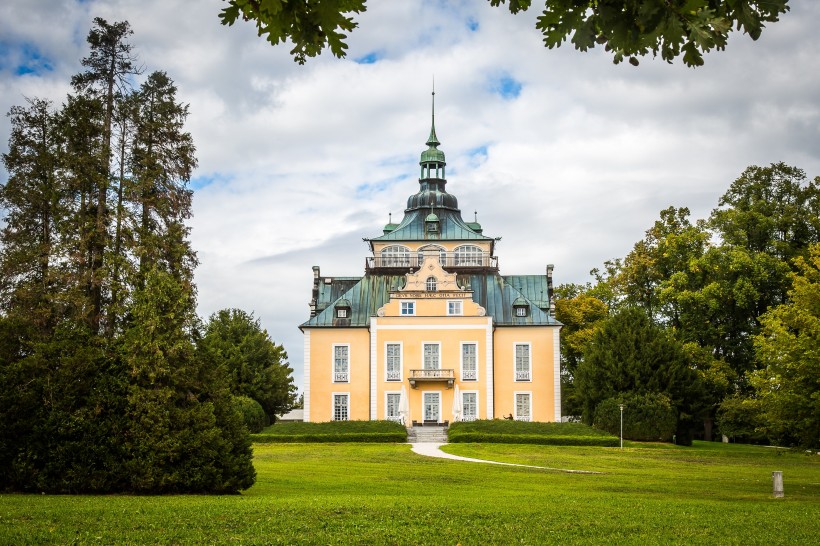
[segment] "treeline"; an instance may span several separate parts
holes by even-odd
[[[566,325],[562,333],[563,414],[582,416],[584,422],[616,427],[620,405],[624,405],[625,421],[641,429],[635,436],[672,439],[688,444],[694,435],[709,439],[716,434],[747,441],[820,448],[820,201],[820,177],[809,181],[802,170],[781,163],[763,167],[749,167],[732,183],[708,219],[691,220],[689,209],[671,207],[660,212],[660,217],[626,257],[606,262],[602,270],[592,270],[596,282],[585,285],[564,285],[558,288],[557,317]]]
[[[263,408],[263,422],[292,405],[295,391],[283,348],[274,344],[252,316],[236,310],[217,313],[205,327],[195,313],[196,295],[193,272],[198,260],[188,241],[192,194],[188,186],[196,162],[194,141],[184,127],[189,108],[177,100],[175,83],[162,71],[150,73],[137,88],[133,84],[142,70],[128,40],[132,33],[128,22],[109,23],[97,17],[88,36],[90,52],[81,62],[85,70],[72,78],[73,91],[58,108],[45,99],[27,99],[27,105],[12,108],[9,151],[1,157],[10,178],[0,191],[4,220],[0,240],[0,489],[60,492],[235,492],[251,486],[255,480],[249,437],[242,411],[249,401]],[[235,336],[219,328],[222,323],[241,323]],[[252,357],[242,345],[255,347]]]

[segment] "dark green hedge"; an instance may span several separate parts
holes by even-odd
[[[580,423],[557,423],[527,422],[508,420],[479,420],[470,422],[456,422],[449,428],[448,437],[450,442],[459,443],[470,442],[536,444],[545,445],[606,446],[617,446],[619,442],[618,438],[605,432]]]
[[[404,426],[398,423],[390,421],[333,421],[335,422],[312,423],[297,422],[279,423],[266,428],[262,433],[251,435],[252,441],[260,443],[335,442],[375,442],[380,443],[405,442],[407,438],[407,432]]]

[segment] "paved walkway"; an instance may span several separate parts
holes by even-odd
[[[442,443],[412,443],[411,450],[415,453],[425,456],[470,462],[490,464],[548,470],[567,473],[586,474],[602,474],[602,472],[554,468],[511,463],[507,463],[473,458],[464,457],[446,453],[440,450],[440,446],[448,444]]]

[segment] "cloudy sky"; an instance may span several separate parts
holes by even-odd
[[[349,39],[349,56],[343,61],[326,54],[300,67],[290,59],[287,46],[272,47],[257,36],[251,24],[224,27],[218,22],[221,0],[4,0],[0,6],[0,109],[4,113],[30,96],[62,102],[87,50],[85,39],[94,17],[129,21],[134,31],[131,41],[147,71],[165,70],[178,86],[178,99],[191,105],[188,126],[198,148],[192,240],[201,262],[197,272],[200,314],[204,317],[227,306],[254,312],[273,339],[287,348],[298,386],[302,385],[302,339],[297,326],[308,318],[313,264],[329,275],[362,275],[367,248],[361,238],[379,235],[391,212],[399,220],[408,196],[417,190],[418,159],[429,131],[431,81],[436,77],[436,129],[448,162],[448,190],[456,195],[466,219],[477,213],[486,234],[504,238],[497,247],[502,274],[542,274],[547,263],[554,263],[556,283],[589,281],[589,269],[626,254],[666,206],[688,206],[695,218],[707,217],[731,182],[748,166],[782,161],[803,168],[811,178],[820,172],[820,2],[794,0],[791,12],[765,30],[757,43],[736,32],[725,51],[706,55],[706,66],[697,69],[645,58],[638,67],[615,65],[602,49],[580,54],[569,46],[547,51],[534,27],[537,9],[514,16],[481,0],[372,0]],[[10,123],[0,119],[0,151],[6,152]],[[8,178],[0,166],[0,183]]]

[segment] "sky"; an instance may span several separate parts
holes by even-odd
[[[201,263],[196,272],[199,314],[204,318],[223,308],[252,311],[275,342],[285,345],[299,390],[303,385],[303,341],[298,325],[309,318],[313,265],[329,276],[362,276],[369,246],[361,239],[380,235],[390,213],[399,222],[408,196],[418,191],[418,162],[430,129],[432,81],[436,92],[436,131],[447,160],[448,191],[457,196],[465,220],[477,217],[487,235],[503,238],[496,247],[502,274],[543,274],[547,264],[555,264],[555,284],[590,282],[589,270],[626,255],[667,206],[689,207],[693,218],[707,218],[729,186],[748,166],[782,162],[804,169],[811,179],[820,173],[820,1],[792,1],[792,10],[765,30],[758,41],[734,31],[725,51],[708,53],[699,69],[644,56],[638,67],[614,63],[601,47],[582,54],[569,45],[548,51],[535,27],[538,1],[528,13],[513,15],[482,0],[371,0],[348,39],[348,58],[338,59],[327,52],[301,66],[292,60],[287,44],[274,47],[258,36],[251,22],[222,27],[217,14],[228,4],[219,0],[4,0],[0,6],[0,112],[38,96],[62,104],[88,50],[85,40],[94,17],[129,22],[134,32],[130,42],[146,70],[135,82],[137,86],[152,71],[163,70],[178,84],[178,99],[191,107],[186,129],[194,136],[199,164],[191,183],[194,193],[191,241]],[[8,151],[9,119],[1,117],[0,152]],[[0,184],[9,177],[0,165]]]

